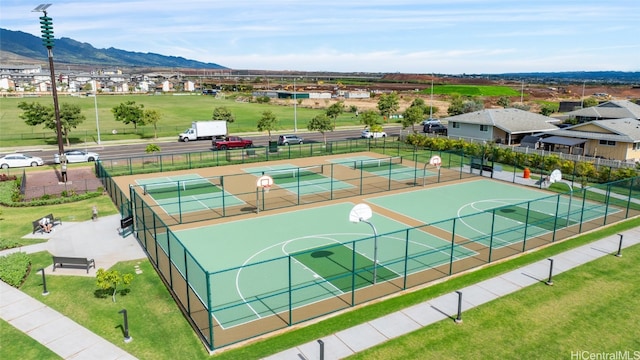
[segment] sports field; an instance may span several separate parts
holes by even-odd
[[[211,309],[216,322],[226,329],[314,304],[370,287],[377,283],[405,277],[475,257],[479,246],[496,248],[522,242],[526,236],[533,237],[552,231],[549,224],[563,227],[569,204],[552,200],[546,192],[487,180],[478,180],[444,186],[369,198],[365,201],[373,206],[375,215],[371,220],[378,234],[375,238],[371,227],[364,223],[350,223],[347,216],[355,204],[346,202],[275,214],[266,213],[245,219],[175,231],[175,235],[209,274],[209,279],[192,277],[192,285],[203,299],[208,294],[212,300]],[[602,209],[595,206],[582,216],[593,218],[603,216]],[[452,244],[453,233],[466,239],[465,244]],[[522,208],[523,204],[536,199],[537,209]],[[527,228],[523,212],[530,215]],[[459,218],[454,229],[453,222],[443,220]],[[160,243],[168,253],[169,244]],[[434,226],[417,226],[413,224],[430,224]],[[492,231],[501,235],[491,237]],[[583,206],[576,201],[575,208]]]

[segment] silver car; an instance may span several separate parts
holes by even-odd
[[[9,154],[1,158],[0,159],[0,168],[4,169],[16,167],[33,167],[40,166],[44,164],[43,160],[39,157],[36,157],[25,154],[17,154]]]
[[[66,157],[68,163],[85,162],[90,162],[97,161],[99,157],[99,154],[92,152],[85,151],[81,150],[68,150],[63,153]],[[56,164],[60,164],[60,158],[59,154],[54,154],[54,161]]]

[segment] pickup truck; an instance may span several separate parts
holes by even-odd
[[[212,145],[215,150],[223,150],[235,148],[249,148],[253,146],[252,140],[248,140],[235,136],[230,136],[223,139],[215,139],[212,141]]]

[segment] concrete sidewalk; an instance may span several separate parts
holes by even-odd
[[[324,360],[341,359],[439,321],[447,319],[454,320],[457,316],[458,294],[451,293],[408,308],[320,339],[324,343]],[[463,312],[534,284],[547,282],[549,274],[550,261],[542,260],[494,278],[458,290],[462,293],[462,308]],[[617,253],[620,237],[614,235],[554,256],[553,274],[558,274],[599,258],[606,256],[613,256]],[[269,360],[281,360],[320,359],[320,345],[318,341],[313,341],[265,358]],[[623,249],[640,243],[640,227],[623,232]]]
[[[123,359],[135,359],[135,357],[44,304],[19,290],[0,281],[0,318],[47,347],[64,359],[118,360]],[[46,251],[58,256],[86,257],[95,259],[96,268],[109,268],[119,261],[145,259],[146,255],[132,235],[123,238],[118,231],[120,216],[114,215],[100,218],[96,221],[68,222],[56,226],[54,231],[48,234],[41,233],[25,236],[47,239],[47,242],[0,252],[0,257],[15,252],[32,253]],[[45,271],[46,275],[90,276],[95,277],[96,269],[91,269],[88,275],[85,269],[72,268],[52,270],[50,265]]]

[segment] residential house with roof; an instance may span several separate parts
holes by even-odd
[[[640,120],[633,118],[622,118],[618,119],[596,120],[553,131],[545,134],[550,136],[541,140],[546,150],[597,157],[629,162],[640,162]]]
[[[559,120],[549,117],[514,108],[501,108],[499,109],[488,109],[452,116],[444,119],[448,125],[448,138],[455,138],[495,142],[510,145],[518,144],[525,136],[553,131],[559,128],[553,124]]]
[[[565,113],[561,118],[568,119],[575,119],[580,123],[596,120],[615,119],[624,119],[628,118],[640,120],[640,105],[628,100],[611,100],[599,104],[595,106],[576,110]]]

